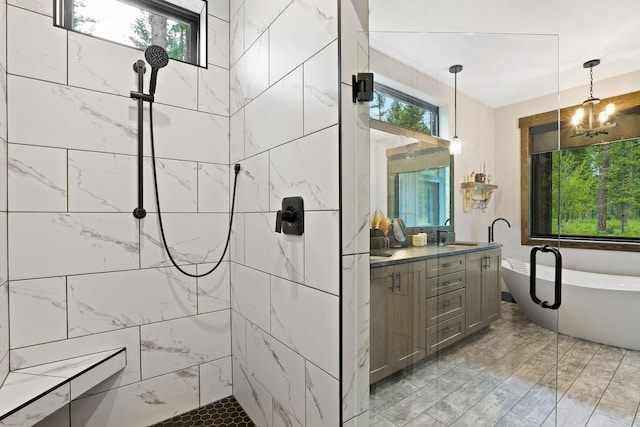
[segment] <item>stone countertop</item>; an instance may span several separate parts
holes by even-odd
[[[495,243],[457,242],[443,246],[435,245],[434,244],[421,247],[414,247],[400,248],[396,249],[392,248],[384,252],[392,255],[388,256],[370,256],[370,268],[375,268],[404,263],[425,260],[431,258],[436,258],[442,256],[455,255],[501,248],[503,244]],[[383,252],[380,250],[373,250],[372,253]]]

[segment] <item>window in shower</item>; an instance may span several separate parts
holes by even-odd
[[[374,99],[370,104],[370,117],[374,119],[393,124],[408,129],[435,136],[439,136],[438,121],[439,108],[436,106],[390,87],[383,85],[379,83],[375,83],[374,92]]]
[[[80,0],[54,0],[54,25],[70,30],[144,50],[150,45],[160,45],[166,50],[170,58],[184,62],[202,66],[207,64],[206,51],[207,3],[202,0]]]

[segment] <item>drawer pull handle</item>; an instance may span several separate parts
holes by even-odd
[[[445,329],[441,332],[444,334],[446,334],[454,330],[454,328],[453,327],[449,327]]]
[[[461,283],[462,283],[462,280],[458,279],[457,279],[455,280],[454,280],[442,283],[441,287],[446,287]]]
[[[442,306],[445,307],[451,305],[453,302],[450,300],[447,301],[442,303]]]
[[[443,269],[444,268],[453,267],[460,264],[462,262],[450,262],[452,263],[448,263],[442,264]]]

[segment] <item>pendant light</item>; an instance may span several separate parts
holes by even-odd
[[[461,153],[462,143],[460,139],[457,135],[457,74],[463,69],[463,65],[454,65],[449,68],[449,72],[454,74],[454,137],[450,140],[450,144],[449,149],[451,155],[457,155]]]
[[[596,120],[596,114],[593,108],[602,101],[593,95],[593,68],[601,63],[599,59],[594,59],[588,61],[583,64],[583,68],[589,68],[590,72],[590,89],[589,98],[583,102],[583,106],[577,109],[575,114],[572,118],[572,123],[575,128],[574,134],[570,138],[581,137],[593,138],[601,135],[608,135],[607,130],[616,126],[617,123],[609,121],[615,110],[615,105],[611,102],[598,114]],[[588,115],[585,122],[585,108]]]

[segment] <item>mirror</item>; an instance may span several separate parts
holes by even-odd
[[[447,140],[409,130],[387,123],[372,119],[370,123],[371,133],[371,164],[372,184],[371,211],[380,210],[386,213],[389,218],[401,218],[407,227],[424,229],[449,225],[452,229],[453,199],[451,192],[453,176],[453,163],[449,152]]]

